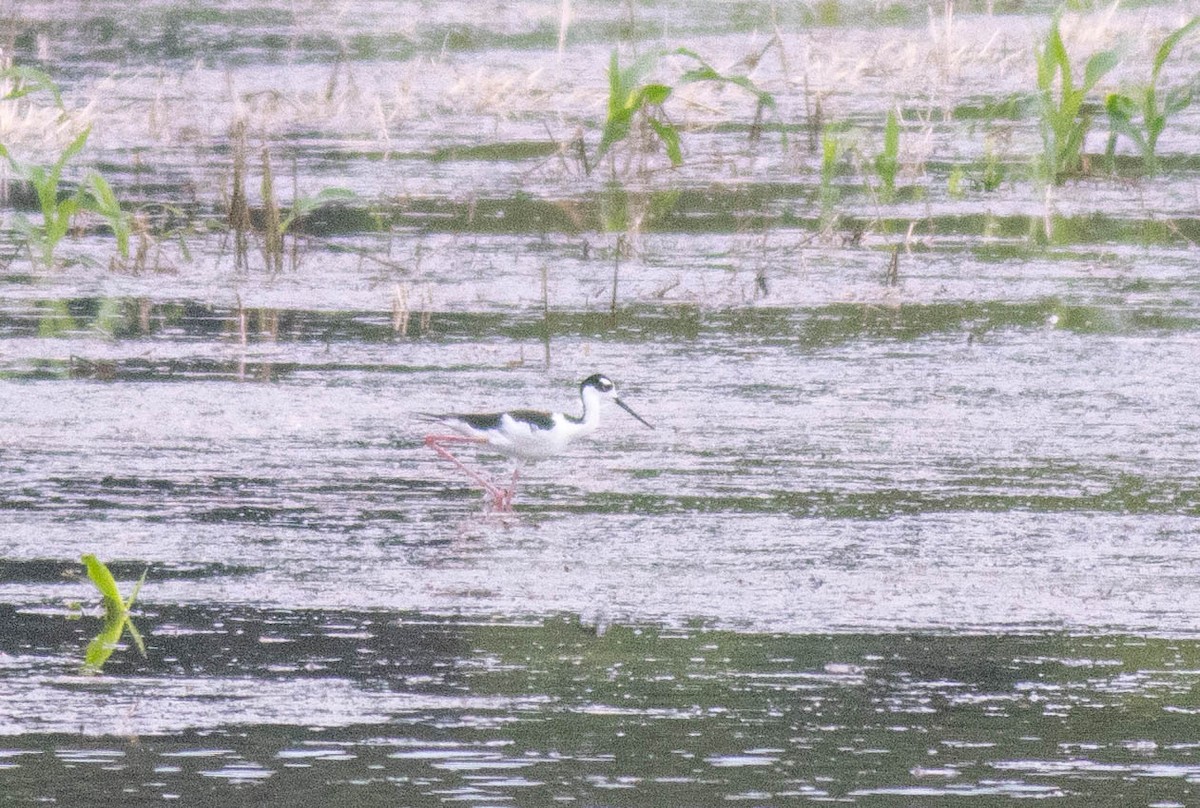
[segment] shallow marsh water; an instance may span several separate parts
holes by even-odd
[[[1046,194],[1026,173],[1038,129],[1026,113],[979,123],[979,114],[1032,87],[1030,52],[1052,9],[960,7],[955,17],[856,4],[829,21],[809,7],[747,4],[711,17],[686,4],[576,6],[560,57],[558,4],[424,7],[345,4],[329,19],[314,8],[234,3],[207,11],[79,4],[80,27],[51,5],[12,12],[17,54],[60,78],[68,106],[95,127],[87,156],[133,204],[171,205],[194,226],[158,235],[146,267],[110,271],[111,240],[98,230],[63,242],[67,266],[46,270],[15,254],[0,286],[0,791],[4,804],[76,803],[609,805],[998,804],[1031,797],[1076,805],[1189,805],[1200,774],[1197,515],[1200,510],[1200,278],[1195,271],[1197,111],[1183,112],[1163,138],[1163,174],[1151,180],[1092,176]],[[767,52],[753,78],[777,95],[788,135],[747,143],[753,111],[744,97],[695,89],[681,107],[686,165],[612,181],[582,173],[563,149],[580,126],[594,148],[603,111],[607,54],[615,42],[692,47],[726,66],[768,42],[776,11],[786,59]],[[479,494],[423,447],[418,412],[535,405],[575,410],[580,378],[608,372],[654,432],[613,408],[596,438],[527,471],[513,517],[485,514]],[[253,146],[274,149],[281,198],[337,184],[360,196],[309,221],[294,269],[239,269],[218,220],[229,182],[230,122],[247,116]],[[828,115],[874,143],[890,105],[905,110],[905,191],[883,204],[847,155],[834,208],[821,208],[820,155],[806,149],[806,81]],[[99,627],[81,553],[108,560],[125,590],[149,567],[135,616],[149,655],[119,649],[98,677],[79,673],[84,646]],[[1127,46],[1115,84],[1145,73],[1154,44],[1188,9],[1167,3],[1078,18],[1070,47]],[[996,192],[947,190],[952,166],[980,159],[983,129],[1006,145],[1007,179]],[[1198,45],[1185,41],[1172,70],[1194,76]],[[34,139],[7,118],[6,144]]]

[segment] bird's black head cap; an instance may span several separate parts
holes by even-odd
[[[615,388],[615,384],[607,377],[602,374],[595,374],[585,379],[581,384],[581,388],[586,387],[593,387],[602,393],[607,393],[611,391]]]

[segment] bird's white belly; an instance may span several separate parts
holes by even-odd
[[[577,425],[559,418],[554,429],[542,429],[530,424],[506,416],[502,422],[500,430],[487,434],[488,443],[498,451],[516,459],[530,461],[543,459],[560,454],[565,451],[573,440],[590,431],[581,424]]]
[[[506,455],[526,460],[536,460],[550,457],[562,453],[569,444],[569,440],[560,434],[546,430],[528,428],[519,424],[515,429],[507,430],[490,436],[489,444]]]

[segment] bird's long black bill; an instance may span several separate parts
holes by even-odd
[[[646,421],[624,402],[618,398],[614,398],[613,401],[644,425],[653,430],[655,427]]]

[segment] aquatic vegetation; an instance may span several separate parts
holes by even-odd
[[[249,235],[252,230],[252,220],[245,188],[245,179],[248,172],[247,163],[246,121],[240,118],[233,124],[230,134],[232,161],[231,188],[227,205],[227,223],[234,236],[234,250],[235,268],[246,271],[249,267]]]
[[[230,193],[226,221],[235,236],[235,261],[238,268],[248,269],[250,237],[255,234],[261,236],[261,248],[265,265],[268,271],[275,273],[283,271],[288,233],[293,236],[290,253],[290,264],[293,271],[298,267],[300,259],[299,241],[293,228],[299,221],[328,204],[357,198],[357,194],[348,189],[335,187],[325,188],[313,195],[295,195],[290,209],[285,212],[275,191],[274,173],[269,150],[265,145],[261,151],[261,171],[260,188],[262,207],[258,215],[251,209],[245,187],[248,172],[246,126],[244,120],[234,124],[231,134],[233,159]]]
[[[339,187],[326,187],[313,194],[298,195],[293,201],[291,208],[277,222],[278,241],[281,249],[288,234],[292,235],[291,265],[293,270],[297,268],[300,259],[299,236],[294,228],[296,224],[325,206],[358,199],[358,195],[352,190]]]
[[[686,48],[670,51],[654,51],[643,55],[622,69],[616,49],[612,52],[608,69],[609,89],[607,115],[595,158],[586,168],[597,163],[617,144],[627,139],[635,132],[644,132],[661,143],[672,165],[677,166],[683,163],[680,131],[665,113],[664,106],[675,90],[675,86],[645,80],[666,56],[684,56],[696,65],[679,76],[679,85],[700,82],[712,82],[736,85],[757,98],[756,121],[760,121],[764,109],[774,110],[776,106],[773,95],[760,89],[746,76],[721,74],[697,53]]]
[[[997,190],[1006,178],[1007,172],[1007,167],[996,147],[994,138],[990,137],[985,139],[984,148],[984,156],[978,167],[978,174],[975,179],[978,187],[985,191],[990,192]]]
[[[874,157],[874,166],[880,181],[880,196],[883,202],[889,202],[895,195],[895,181],[899,166],[899,137],[900,131],[898,119],[894,110],[889,110],[884,130],[884,137],[883,150]]]
[[[0,144],[0,156],[8,161],[16,174],[32,186],[37,196],[42,215],[41,224],[31,222],[27,217],[17,213],[15,221],[35,259],[45,266],[54,266],[56,249],[71,227],[78,214],[85,211],[98,215],[107,222],[116,239],[119,253],[124,257],[128,256],[129,237],[131,230],[131,217],[121,207],[108,182],[96,172],[89,172],[83,184],[78,185],[72,193],[65,193],[62,187],[62,173],[67,163],[83,149],[90,133],[90,127],[79,134],[60,154],[55,162],[49,166],[25,163],[17,160],[4,145]]]
[[[1195,17],[1166,37],[1155,53],[1149,83],[1126,93],[1110,93],[1104,103],[1111,129],[1105,153],[1111,164],[1115,151],[1118,136],[1123,136],[1134,144],[1143,160],[1144,171],[1151,175],[1156,174],[1158,165],[1156,153],[1158,140],[1166,126],[1167,119],[1189,106],[1193,99],[1192,85],[1182,85],[1169,91],[1159,104],[1158,83],[1161,72],[1176,45],[1200,23],[1200,17]]]
[[[10,89],[2,96],[0,100],[16,100],[37,92],[45,92],[51,95],[56,108],[63,111],[63,104],[60,90],[50,75],[38,69],[21,65],[12,65],[0,71],[0,81],[9,82]]]
[[[93,554],[86,554],[81,557],[89,578],[101,594],[104,611],[104,625],[100,633],[93,638],[86,649],[83,669],[87,672],[99,672],[116,649],[123,634],[127,631],[141,655],[146,656],[144,643],[140,633],[132,621],[130,612],[147,575],[144,571],[127,600],[122,598],[113,575],[106,565]]]
[[[102,218],[109,227],[116,239],[118,253],[123,258],[129,258],[129,242],[132,229],[133,217],[124,210],[108,182],[98,173],[92,171],[87,175],[82,202],[83,209]]]
[[[819,195],[821,211],[822,230],[826,230],[832,224],[833,210],[840,198],[840,191],[834,181],[838,171],[838,165],[845,152],[844,127],[828,123],[822,132],[821,147],[822,151],[821,172]]]
[[[32,258],[47,267],[54,266],[56,249],[80,213],[89,212],[98,215],[108,224],[116,239],[118,250],[122,257],[127,257],[132,218],[123,210],[109,183],[96,171],[89,171],[82,182],[69,193],[64,188],[63,173],[68,163],[84,149],[91,132],[91,126],[85,128],[64,147],[52,164],[46,165],[18,160],[6,145],[0,143],[0,157],[7,161],[16,175],[29,184],[35,190],[41,213],[41,223],[34,223],[22,214],[17,214],[14,221],[30,250]],[[47,92],[52,96],[55,106],[62,110],[61,93],[49,74],[26,67],[12,67],[0,72],[0,79],[12,81],[12,88],[0,100],[15,100],[36,92]]]
[[[1091,55],[1085,63],[1082,82],[1076,85],[1071,64],[1060,31],[1060,17],[1056,15],[1042,46],[1036,50],[1038,101],[1043,150],[1039,163],[1039,174],[1048,184],[1061,184],[1068,176],[1080,172],[1083,162],[1082,151],[1091,120],[1083,109],[1088,94],[1106,73],[1117,64],[1118,56],[1115,50],[1104,50]]]

